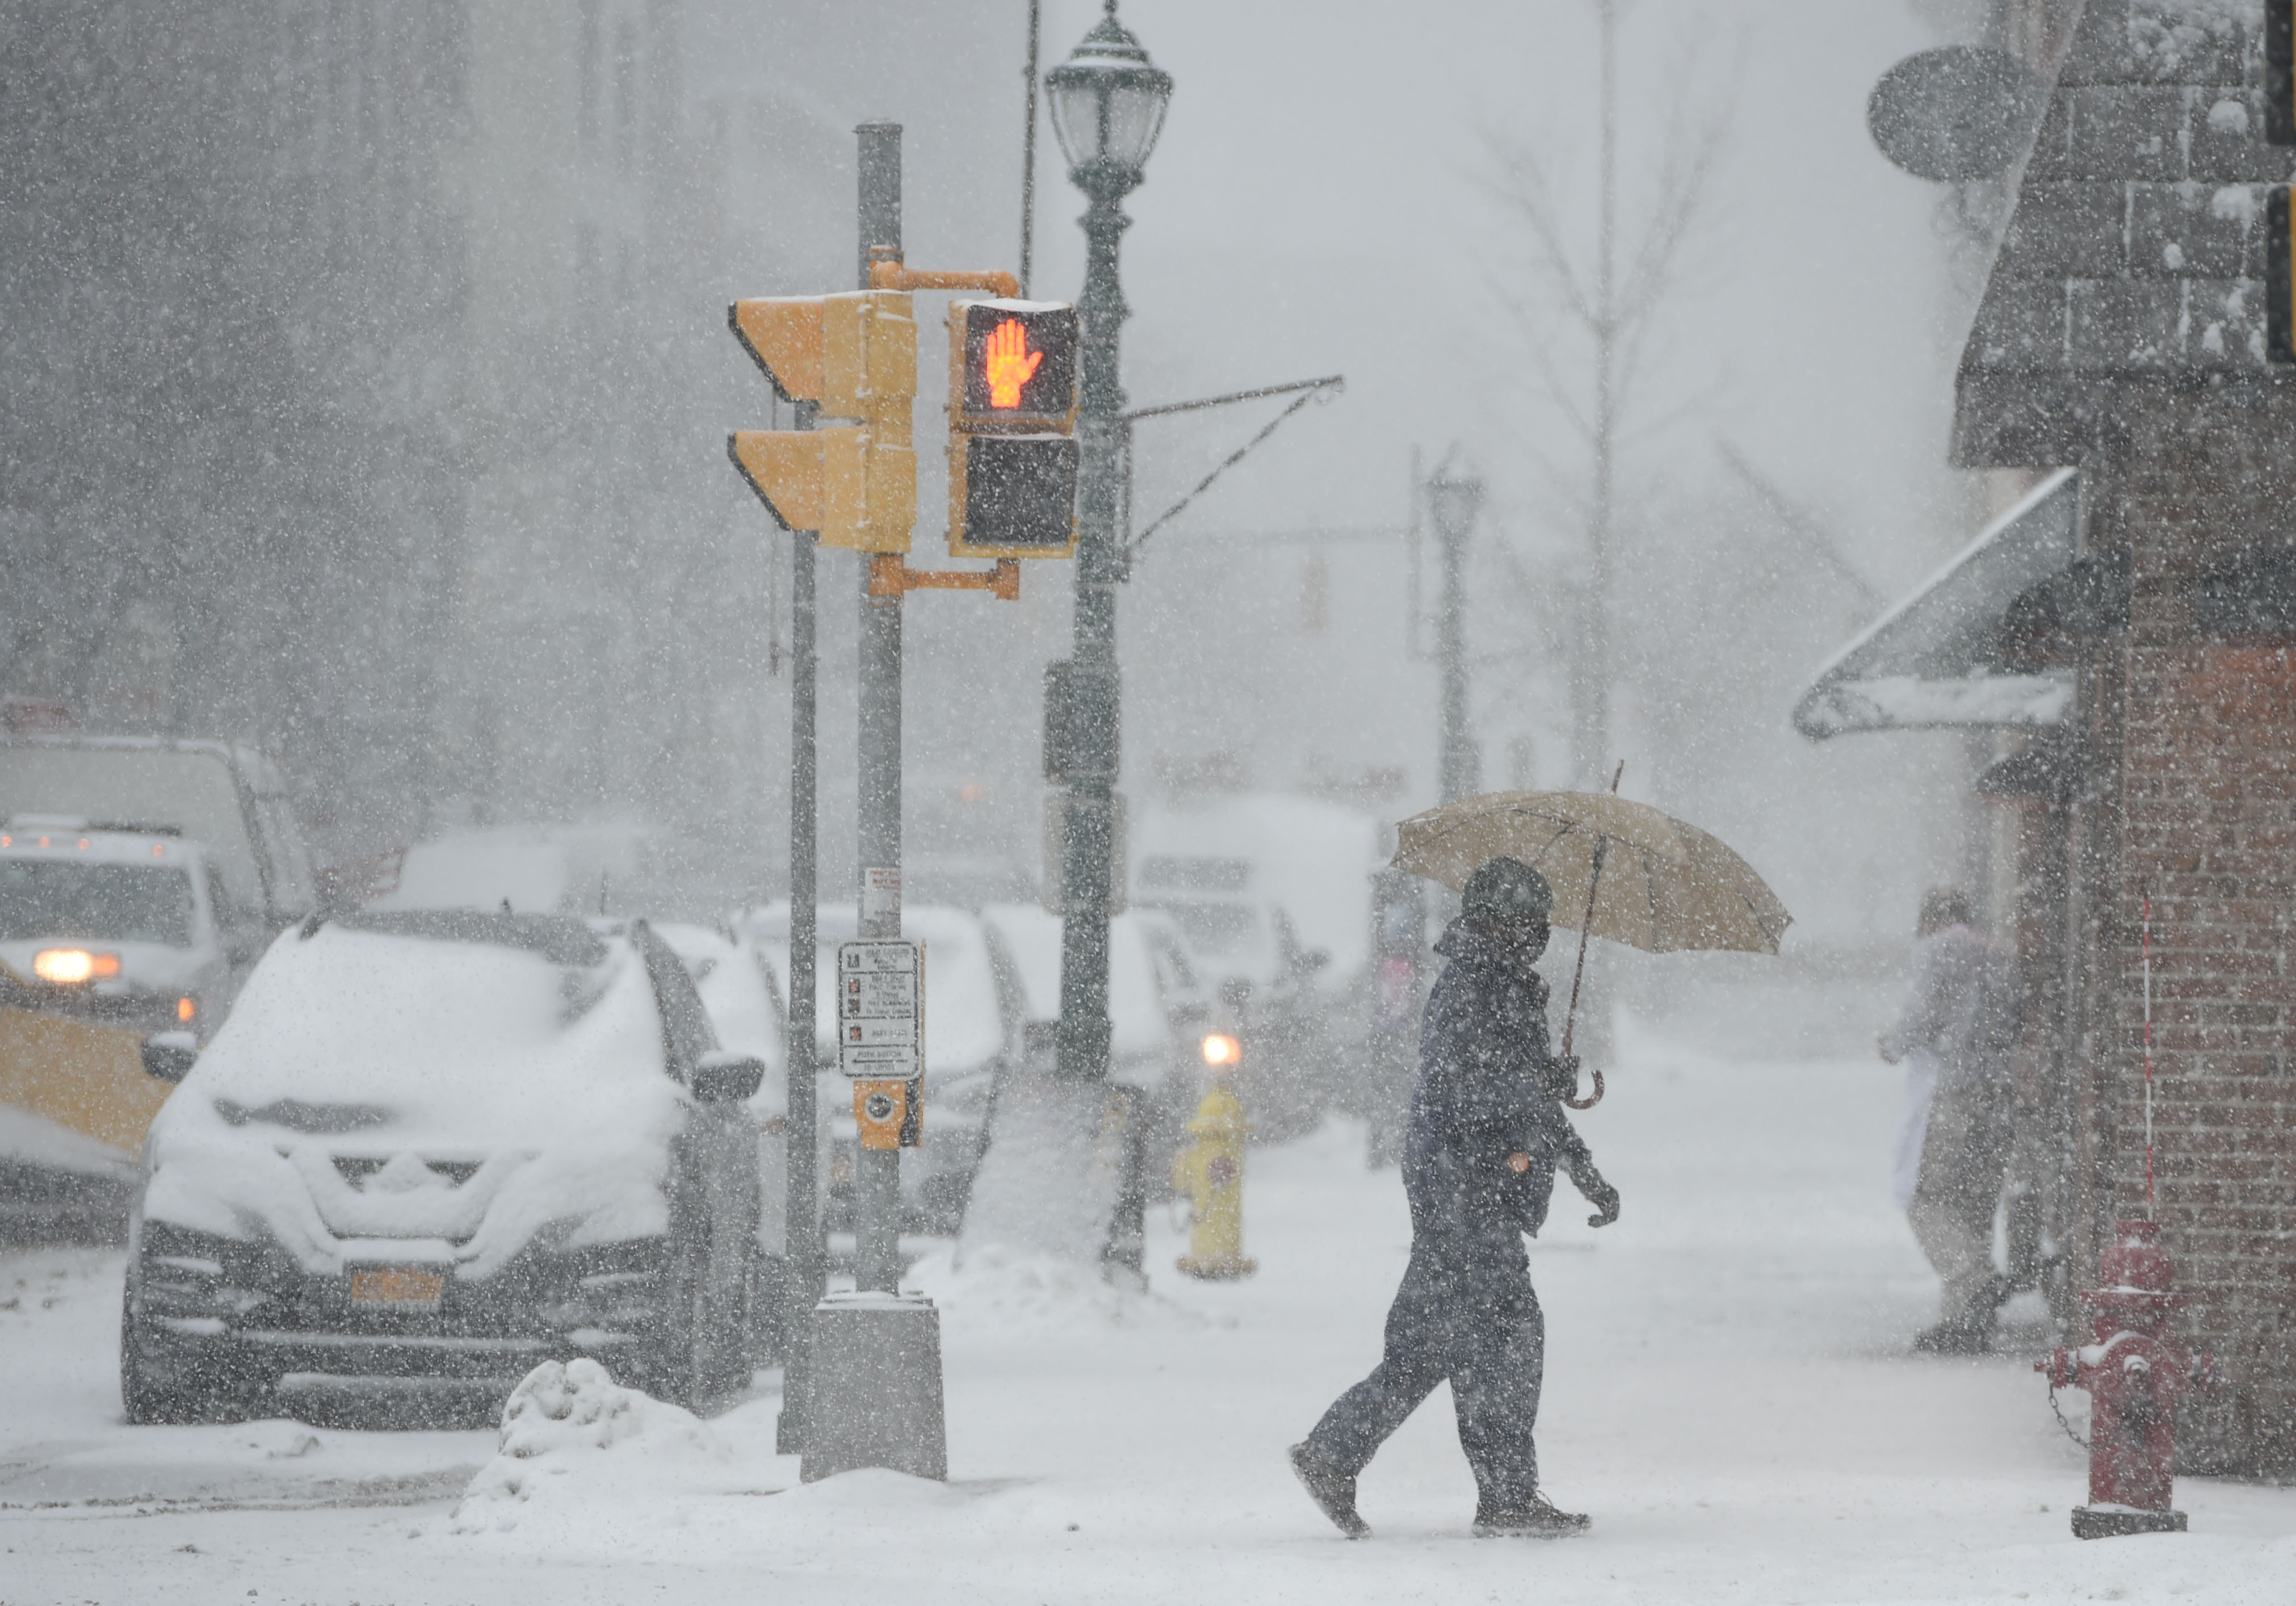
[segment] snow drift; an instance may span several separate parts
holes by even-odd
[[[720,1468],[733,1460],[731,1449],[692,1413],[613,1382],[606,1370],[593,1359],[544,1363],[521,1381],[505,1405],[497,1453],[475,1476],[450,1519],[454,1533],[509,1531],[519,1527],[530,1510],[599,1500],[624,1502],[638,1489],[660,1497],[672,1495],[695,1468]]]

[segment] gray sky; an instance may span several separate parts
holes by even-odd
[[[1526,401],[1520,337],[1497,299],[1531,288],[1507,272],[1522,242],[1480,189],[1485,127],[1538,140],[1586,170],[1595,155],[1594,34],[1587,0],[1309,7],[1216,0],[1136,0],[1122,14],[1178,86],[1126,244],[1130,390],[1142,401],[1344,370],[1348,397],[1293,422],[1202,520],[1354,523],[1399,519],[1409,446],[1464,441],[1490,474],[1502,504],[1534,515],[1549,498],[1520,447],[1554,437],[1555,419]],[[1638,471],[1709,478],[1706,443],[1720,429],[1846,529],[1887,537],[1874,557],[1884,574],[1911,575],[1950,537],[1935,521],[1958,322],[1948,325],[1933,187],[1897,173],[1873,149],[1863,125],[1866,92],[1887,65],[1932,39],[1909,7],[1882,0],[1750,0],[1722,9],[1683,0],[1642,0],[1628,6],[1620,69],[1627,218],[1652,163],[1652,136],[1686,30],[1705,22],[1701,86],[1726,92],[1737,73],[1735,132],[1716,181],[1695,269],[1677,302],[1651,397],[1661,413],[1681,394],[1719,381],[1718,402],[1639,447]],[[1050,163],[1039,223],[1042,289],[1070,294],[1082,272],[1072,192]],[[1047,55],[1057,60],[1098,8],[1062,0],[1046,6]],[[1165,471],[1144,440],[1144,482]]]
[[[1587,0],[1387,7],[1128,0],[1122,15],[1178,86],[1125,243],[1126,382],[1136,405],[1343,371],[1348,395],[1305,413],[1173,527],[1127,589],[1127,787],[1144,790],[1160,762],[1195,751],[1246,750],[1267,786],[1397,764],[1411,774],[1403,812],[1432,800],[1432,669],[1403,655],[1397,564],[1361,543],[1330,547],[1332,627],[1304,631],[1299,615],[1315,542],[1218,555],[1222,536],[1402,523],[1411,451],[1461,443],[1492,481],[1491,524],[1535,565],[1570,567],[1583,456],[1528,379],[1526,336],[1502,298],[1543,313],[1520,266],[1525,239],[1489,200],[1485,132],[1537,143],[1570,184],[1582,238],[1591,238],[1595,34]],[[1963,312],[1948,281],[1935,189],[1889,167],[1865,132],[1865,99],[1881,72],[1937,36],[1902,0],[1747,0],[1726,10],[1683,0],[1628,0],[1622,36],[1622,219],[1632,240],[1685,54],[1693,96],[1732,103],[1735,119],[1683,284],[1656,330],[1641,420],[1680,415],[1630,439],[1621,471],[1621,522],[1707,543],[1735,541],[1714,441],[1726,437],[1842,536],[1850,556],[1886,591],[1910,586],[1969,535],[1944,452]],[[766,27],[714,33],[715,0],[694,0],[695,86],[708,94],[769,94],[818,127],[820,151],[850,151],[850,124],[882,115],[906,125],[907,255],[922,266],[1015,265],[1024,3],[775,6]],[[1738,833],[1802,845],[1780,884],[1812,926],[1894,930],[1914,888],[1953,870],[1947,737],[1844,742],[1809,750],[1784,728],[1789,696],[1771,670],[1728,707],[1742,777],[1652,799]],[[909,705],[921,799],[936,774],[988,771],[1023,815],[1033,815],[1037,661],[1065,650],[1067,574],[1031,574],[1021,610],[981,619],[947,604],[915,610]],[[1487,784],[1511,783],[1510,742],[1531,739],[1536,784],[1559,784],[1560,675],[1536,652],[1526,668],[1478,670]],[[1242,410],[1141,427],[1136,508],[1144,522],[1269,414]],[[1070,299],[1081,285],[1080,205],[1046,127],[1040,153],[1036,294]],[[1478,654],[1518,648],[1534,635],[1493,589],[1469,624]],[[1058,62],[1098,15],[1093,0],[1049,0],[1043,64]],[[1825,619],[1782,635],[1811,661],[1863,622],[1832,597]],[[850,273],[849,224],[820,250],[821,273]],[[1657,727],[1624,701],[1621,752]],[[741,285],[742,293],[808,291],[830,283]],[[1635,767],[1646,787],[1668,755],[1646,750]],[[809,241],[782,240],[782,261],[812,258]],[[920,528],[921,561],[939,552],[934,529]],[[1027,660],[1012,676],[964,668]],[[1766,798],[1802,798],[1787,819]]]

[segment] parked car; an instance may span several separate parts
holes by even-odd
[[[925,945],[925,1081],[922,1147],[903,1156],[901,1184],[906,1231],[947,1234],[958,1230],[979,1167],[998,1077],[1021,1051],[1021,1007],[1010,967],[988,928],[972,912],[943,905],[914,905],[903,911],[904,932]],[[857,1142],[848,1082],[836,1074],[836,945],[854,938],[857,926],[854,905],[823,905],[818,911],[816,1026],[822,1108],[829,1148],[824,1220],[830,1231],[849,1230],[851,1168]],[[735,929],[760,946],[777,977],[788,977],[789,909],[782,900],[738,917]]]
[[[121,1390],[132,1422],[174,1422],[276,1410],[283,1385],[401,1379],[504,1395],[541,1359],[588,1356],[659,1397],[696,1405],[746,1381],[758,1198],[758,1134],[743,1103],[758,1092],[764,1066],[721,1046],[686,969],[645,924],[439,909],[315,916],[277,938],[251,975],[232,1016],[202,1053],[164,1044],[153,1068],[182,1083],[152,1124],[131,1233],[122,1320]]]
[[[788,1093],[786,1077],[787,1040],[782,980],[770,955],[749,935],[692,924],[655,922],[651,929],[676,953],[691,977],[723,1048],[758,1061],[766,1069],[759,1086],[742,1108],[760,1135],[757,1151],[759,1195],[756,1238],[760,1296],[752,1357],[758,1365],[777,1364],[784,1357],[786,1335],[782,1332],[787,1286]]]

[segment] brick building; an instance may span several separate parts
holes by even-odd
[[[2296,175],[2296,152],[2264,141],[2262,7],[2202,0],[2087,0],[2067,37],[2033,63],[2047,94],[2031,147],[2009,176],[2005,220],[1960,367],[1953,460],[1966,469],[2056,474],[1988,532],[1950,573],[1844,651],[1796,711],[1806,734],[1930,724],[1990,727],[1997,758],[1977,789],[2015,810],[2016,871],[1994,919],[2019,939],[2032,1003],[2023,1066],[2028,1181],[2071,1288],[2089,1285],[2110,1225],[2146,1202],[2140,920],[2150,897],[2153,970],[2157,1209],[2191,1307],[2188,1335],[2219,1356],[2226,1382],[2185,1411],[2179,1454],[2187,1470],[2253,1473],[2296,1466],[2296,979],[2290,957],[2296,862],[2296,375],[2265,354],[2266,190]]]

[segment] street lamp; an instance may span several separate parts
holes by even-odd
[[[1438,633],[1441,677],[1439,782],[1440,801],[1449,803],[1473,794],[1480,786],[1480,758],[1468,728],[1464,628],[1464,566],[1466,545],[1485,493],[1480,477],[1452,471],[1448,457],[1424,488],[1441,548],[1443,585]]]
[[[1116,587],[1126,569],[1118,531],[1129,462],[1119,375],[1119,332],[1127,311],[1117,276],[1118,242],[1128,222],[1119,203],[1142,179],[1143,168],[1160,132],[1173,82],[1116,18],[1116,0],[1107,0],[1105,16],[1045,79],[1053,127],[1075,182],[1089,200],[1081,222],[1088,244],[1086,280],[1079,303],[1082,370],[1078,431],[1080,450],[1073,646],[1062,751],[1065,799],[1062,902],[1064,922],[1057,1073],[1075,1082],[1104,1082],[1109,1064],[1109,926],[1112,899],[1115,789],[1119,762],[1119,694],[1115,650]]]
[[[1172,88],[1171,76],[1154,67],[1138,40],[1117,20],[1115,0],[1107,0],[1104,18],[1076,47],[1068,61],[1046,73],[1046,83],[1055,134],[1076,182],[1089,192],[1094,187],[1088,174],[1103,173],[1115,181],[1119,195],[1140,183],[1140,173],[1158,135]]]

